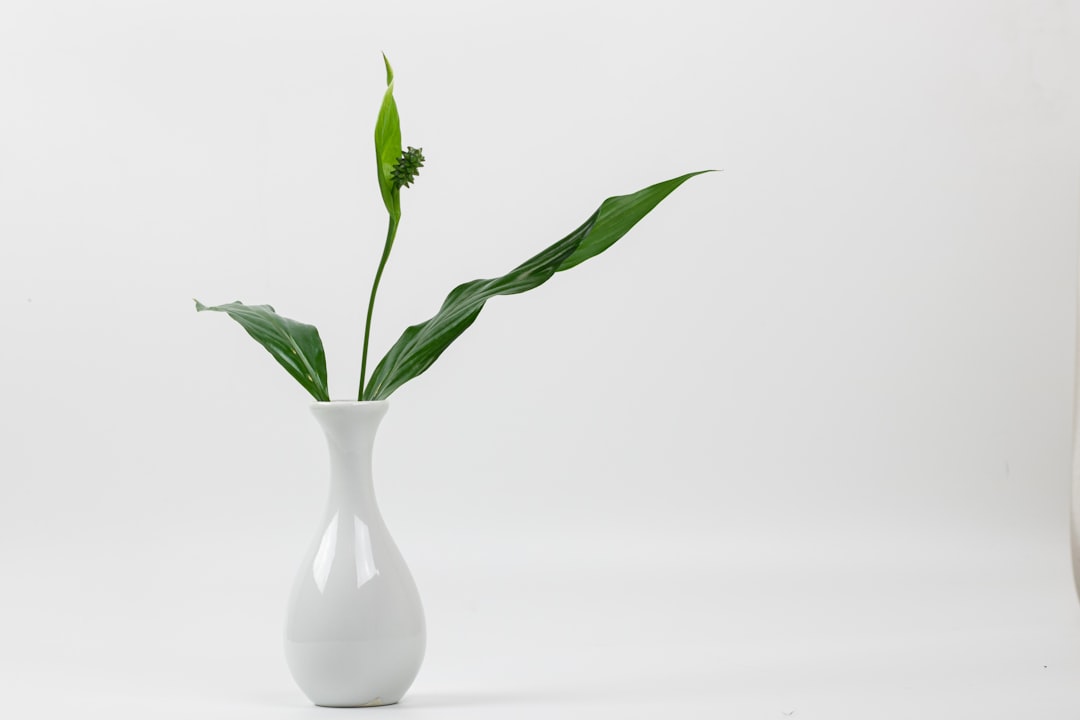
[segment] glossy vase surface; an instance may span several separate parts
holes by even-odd
[[[365,707],[398,703],[413,681],[423,660],[426,638],[424,615],[415,583],[378,510],[373,487],[372,454],[376,432],[389,404],[385,401],[365,402],[316,402],[311,409],[326,435],[330,457],[330,488],[328,505],[294,582],[288,606],[285,643],[288,664],[296,683],[316,705],[331,707]]]

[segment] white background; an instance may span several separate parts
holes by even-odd
[[[1077,718],[1080,714],[1080,617],[1068,566],[1067,518],[1080,172],[1080,6],[1075,2],[545,2],[522,7],[493,2],[2,2],[0,16],[0,716],[15,718],[278,718],[349,714],[311,708],[286,672],[280,639],[287,589],[326,498],[326,451],[302,390],[227,317],[195,314],[191,301],[273,303],[282,314],[319,325],[328,350],[332,394],[347,399],[357,383],[364,303],[385,230],[370,137],[384,82],[380,50],[394,61],[405,144],[423,146],[429,162],[404,199],[405,218],[376,309],[373,360],[462,280],[500,274],[578,225],[604,198],[697,168],[725,170],[690,181],[612,250],[528,295],[496,299],[432,370],[396,393],[380,434],[375,471],[383,512],[416,577],[427,611],[430,643],[424,668],[401,706],[360,712],[406,718]]]

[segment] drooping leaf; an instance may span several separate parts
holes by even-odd
[[[317,328],[279,315],[268,305],[248,305],[238,302],[215,306],[206,306],[196,300],[196,310],[201,311],[214,311],[226,313],[237,322],[258,342],[318,401],[329,401],[328,385],[325,352]]]
[[[374,136],[375,141],[378,179],[381,193],[388,212],[395,221],[400,218],[400,194],[394,183],[393,170],[402,154],[400,124],[397,106],[393,96],[394,74],[390,64],[384,53],[383,57],[386,70],[387,86],[377,119]]]
[[[607,198],[583,224],[567,236],[501,277],[476,280],[459,285],[448,296],[437,314],[428,320],[407,329],[375,368],[364,394],[364,400],[384,400],[401,385],[423,373],[460,334],[472,324],[489,298],[528,291],[544,283],[556,272],[568,269],[604,251],[629,231],[634,225],[680,185],[703,171],[688,174],[653,185],[632,194]]]

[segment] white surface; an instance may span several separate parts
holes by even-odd
[[[426,637],[423,607],[414,581],[379,512],[374,491],[372,461],[377,429],[389,406],[389,402],[360,402],[312,403],[312,410],[329,442],[330,491],[326,510],[294,580],[286,616],[285,653],[292,676],[311,701],[320,707],[351,708],[390,705],[399,701],[414,681],[423,661]]]
[[[549,2],[522,9],[501,3],[193,2],[6,2],[0,8],[0,439],[0,716],[23,718],[231,718],[320,715],[291,683],[279,644],[288,587],[326,496],[325,450],[301,389],[227,318],[196,315],[190,300],[264,302],[323,331],[334,396],[349,397],[356,382],[364,301],[385,230],[369,137],[382,91],[381,49],[394,61],[405,143],[422,146],[429,161],[405,200],[403,225],[382,285],[373,341],[376,358],[406,325],[429,316],[456,282],[503,272],[578,225],[604,197],[703,166],[725,169],[683,187],[613,250],[528,295],[497,299],[428,374],[397,392],[380,434],[375,473],[384,517],[417,579],[428,616],[429,656],[404,704],[381,711],[422,717],[957,718],[1075,719],[1080,713],[1080,612],[1069,579],[1067,527],[1080,171],[1080,12],[1075,2],[633,3]]]

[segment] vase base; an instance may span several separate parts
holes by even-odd
[[[368,703],[360,704],[348,704],[336,705],[315,703],[315,706],[327,708],[338,708],[342,709],[349,708],[380,707],[388,706],[397,704],[399,700],[389,700],[385,701],[380,698],[376,698]]]

